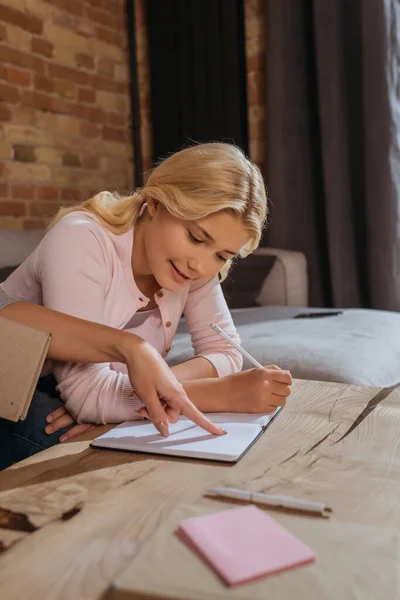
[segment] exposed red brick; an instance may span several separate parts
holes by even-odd
[[[126,116],[117,114],[115,113],[109,113],[107,119],[109,124],[116,127],[122,127],[128,125],[128,120]]]
[[[88,169],[95,169],[99,168],[99,158],[96,156],[88,156],[83,158],[82,163],[83,168]]]
[[[35,150],[33,146],[22,144],[16,144],[13,146],[14,150],[14,160],[20,162],[36,162]]]
[[[126,82],[116,82],[115,85],[115,89],[118,93],[123,94],[127,94],[129,91],[129,86],[130,84]]]
[[[9,121],[21,124],[20,135],[26,126],[26,141],[22,138],[17,144],[7,139],[8,131],[5,127],[5,146],[10,141],[14,149],[14,166],[9,159],[0,164],[0,171],[5,173],[11,165],[15,170],[15,179],[9,182],[0,176],[0,197],[10,206],[13,202],[22,206],[25,211],[9,217],[18,220],[26,228],[44,228],[59,206],[85,200],[104,187],[102,168],[108,154],[114,152],[113,144],[105,140],[131,141],[129,106],[129,84],[114,80],[118,66],[118,57],[100,50],[98,54],[92,46],[71,48],[73,63],[63,60],[62,52],[57,56],[57,40],[48,41],[42,32],[41,11],[36,13],[33,0],[0,0],[0,41],[0,73],[0,93],[10,87],[14,87],[13,98],[0,103],[0,124]],[[59,44],[63,44],[62,31],[72,31],[90,39],[94,37],[125,52],[127,47],[125,3],[121,0],[40,0],[52,12],[51,21],[60,28]],[[8,20],[2,18],[2,3],[15,7],[10,13],[13,20],[17,14],[29,12],[25,5],[30,6],[41,32],[30,31],[27,45],[7,42]],[[21,161],[32,161],[43,152],[43,162],[56,162],[70,168],[72,188],[62,189],[59,184],[65,175],[54,166],[25,166]],[[55,140],[43,149],[40,135],[36,140],[29,134],[32,128],[55,129]],[[118,160],[110,157],[110,163],[107,171],[110,187],[122,185],[119,172],[113,181],[113,167]],[[91,177],[99,183],[95,191],[80,185],[80,177],[85,180]],[[115,99],[110,101],[108,110],[101,101],[101,90],[105,90]],[[47,175],[44,181],[36,181],[36,170],[38,177],[42,170]],[[57,138],[57,123],[66,134]],[[50,114],[41,116],[40,111],[56,114],[57,118]],[[19,94],[19,103],[15,103],[16,93]],[[128,61],[127,54],[120,59]]]
[[[54,91],[54,84],[53,80],[43,75],[35,75],[34,81],[34,85],[35,89],[40,90],[38,91],[51,92],[50,93]]]
[[[248,57],[246,61],[246,68],[248,74],[252,71],[264,71],[265,67],[265,52],[261,51],[249,57]]]
[[[122,25],[119,19],[113,15],[102,10],[88,6],[85,6],[85,14],[90,20],[105,26],[110,27],[117,29]]]
[[[80,158],[77,154],[70,152],[65,152],[62,157],[62,163],[64,166],[71,167],[81,167],[81,162]]]
[[[12,86],[8,85],[4,83],[0,83],[0,101],[4,101],[9,103],[14,104],[18,103],[20,99],[20,94],[19,90]]]
[[[0,121],[7,121],[11,120],[12,115],[10,109],[6,106],[4,104],[0,103]]]
[[[95,75],[92,78],[92,85],[94,89],[100,89],[106,91],[115,92],[118,86],[117,82],[115,82],[109,79]]]
[[[11,185],[11,197],[19,199],[27,199],[32,200],[35,196],[35,187],[31,184],[24,184],[16,183]]]
[[[54,216],[58,210],[58,206],[52,202],[45,202],[41,201],[39,202],[35,201],[30,203],[29,204],[29,208],[30,216],[35,217],[47,217]]]
[[[8,46],[0,46],[0,63],[8,63],[15,64],[19,66],[34,70],[39,73],[44,73],[45,69],[43,59],[38,57],[33,56]]]
[[[265,87],[265,77],[263,73],[259,71],[253,71],[248,74],[247,79],[247,96],[249,105],[264,105]]]
[[[94,69],[94,62],[92,56],[85,54],[81,53],[77,53],[75,56],[76,59],[76,63],[78,67],[82,67],[88,69]]]
[[[59,200],[60,196],[60,189],[54,186],[50,185],[49,185],[38,187],[37,194],[38,199],[43,200],[49,200],[53,201],[55,200]]]
[[[65,202],[79,202],[85,199],[86,198],[82,196],[82,190],[78,188],[64,188],[61,192],[61,200]]]
[[[72,82],[63,80],[56,80],[54,83],[54,90],[56,94],[63,97],[72,98],[76,98],[76,86]]]
[[[70,80],[76,83],[84,85],[88,85],[90,82],[90,76],[86,73],[82,71],[68,67],[58,65],[54,64],[49,64],[49,75],[56,78]]]
[[[82,16],[83,14],[83,10],[82,1],[80,0],[66,0],[66,10],[77,16]]]
[[[76,31],[76,25],[77,17],[70,13],[63,11],[54,11],[52,15],[52,19],[55,24],[63,28],[68,29],[72,31]]]
[[[14,85],[25,87],[29,87],[31,83],[31,75],[29,72],[13,67],[8,66],[4,69],[6,69],[6,78],[8,82]]]
[[[80,88],[78,94],[78,100],[81,102],[90,103],[94,103],[96,100],[96,95],[95,90],[91,89]]]
[[[86,122],[82,122],[80,128],[80,132],[82,136],[92,138],[98,137],[100,133],[100,128],[97,124]]]
[[[44,39],[34,37],[31,41],[31,50],[36,53],[41,54],[47,57],[52,57],[54,48],[52,43]]]
[[[79,105],[71,105],[71,115],[80,118],[90,121],[100,123],[102,124],[106,122],[106,116],[105,112],[101,109],[96,107],[85,106]]]
[[[88,37],[93,37],[96,33],[96,29],[93,23],[92,23],[86,19],[78,19],[76,24],[76,28],[77,32]]]
[[[24,105],[33,107],[38,109],[55,113],[64,114],[69,114],[69,106],[62,98],[48,96],[39,92],[35,92],[25,91],[21,96],[21,100]]]
[[[61,9],[71,13],[80,17],[83,13],[83,6],[81,0],[45,0],[48,4],[54,5]]]
[[[126,130],[116,128],[108,126],[104,126],[103,129],[102,135],[103,139],[107,140],[122,141],[126,141],[127,139],[127,134]]]
[[[22,202],[4,201],[0,201],[0,215],[20,217],[25,215],[25,204]]]
[[[15,8],[8,6],[0,5],[0,21],[14,25],[23,29],[31,33],[40,34],[43,32],[43,21],[35,16],[25,11],[21,11]]]
[[[97,8],[105,8],[105,7],[107,4],[107,0],[87,0],[88,3]],[[112,9],[115,10],[115,6],[112,6]]]
[[[97,37],[103,41],[121,48],[124,44],[124,39],[122,34],[116,31],[109,30],[102,27],[96,27],[95,32]]]
[[[104,57],[100,58],[97,64],[97,69],[100,74],[108,77],[112,77],[114,76],[114,72],[115,62],[111,59],[107,57]]]

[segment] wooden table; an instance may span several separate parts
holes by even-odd
[[[400,548],[398,532],[400,521],[400,392],[376,388],[317,382],[296,381],[287,406],[270,428],[237,465],[231,466],[203,462],[89,449],[87,439],[60,445],[0,473],[0,596],[2,600],[66,600],[110,598],[156,598],[193,599],[246,598],[290,599],[295,598],[345,600],[354,598],[388,600],[400,599]],[[188,515],[211,512],[235,505],[203,496],[205,488],[214,484],[228,485],[322,501],[333,507],[334,513],[330,520],[270,510],[269,514],[312,547],[317,555],[316,563],[231,589],[226,588],[216,575],[171,534],[180,520]],[[90,432],[91,439],[101,432],[99,428]]]

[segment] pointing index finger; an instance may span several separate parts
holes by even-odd
[[[210,421],[202,412],[198,410],[195,406],[189,399],[184,391],[181,397],[180,408],[181,413],[185,416],[203,429],[214,435],[223,435],[227,433],[226,431]]]

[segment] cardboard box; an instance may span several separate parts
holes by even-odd
[[[25,419],[46,357],[51,339],[51,334],[43,331],[34,329],[16,322],[0,317],[0,417],[16,422]]]

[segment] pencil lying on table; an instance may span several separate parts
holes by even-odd
[[[263,493],[253,492],[241,489],[226,487],[211,487],[207,489],[207,494],[217,495],[223,497],[246,501],[264,505],[277,507],[311,513],[316,513],[324,517],[328,518],[333,511],[323,503],[315,501],[310,501],[284,496],[267,495]]]

